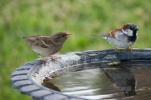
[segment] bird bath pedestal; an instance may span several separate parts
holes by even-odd
[[[93,67],[91,66],[86,66],[89,64],[99,64],[100,68],[111,67],[112,67],[121,63],[125,62],[125,64],[131,64],[135,65],[148,63],[146,64],[151,65],[151,49],[135,49],[132,51],[120,51],[118,52],[114,50],[91,51],[89,51],[68,53],[64,55],[60,55],[60,56],[56,61],[50,60],[48,60],[45,64],[41,61],[40,60],[36,60],[31,62],[29,62],[16,69],[16,71],[12,73],[11,78],[13,86],[14,87],[18,89],[21,93],[31,96],[34,100],[85,100],[82,98],[64,94],[60,92],[50,89],[47,88],[42,85],[43,81],[46,77],[53,78],[63,74],[67,72],[75,72],[81,70],[87,69],[91,69]]]

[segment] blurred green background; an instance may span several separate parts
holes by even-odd
[[[17,90],[13,89],[11,84],[10,77],[11,73],[19,66],[26,62],[37,58],[37,55],[29,48],[25,42],[21,37],[25,36],[36,35],[49,35],[56,32],[61,31],[65,31],[69,32],[73,34],[71,38],[67,40],[61,52],[62,53],[73,51],[82,51],[90,49],[96,50],[103,49],[107,49],[111,47],[107,42],[100,37],[100,39],[95,33],[103,32],[107,32],[124,24],[129,22],[137,24],[140,28],[139,33],[139,37],[134,47],[141,48],[147,48],[151,47],[151,13],[151,0],[0,0],[0,69],[0,100],[18,100],[20,99],[25,100],[29,100],[30,97],[20,94]]]

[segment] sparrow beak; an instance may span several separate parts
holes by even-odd
[[[67,38],[68,37],[72,35],[73,34],[67,33],[66,34]]]
[[[73,34],[67,33],[65,34],[67,35],[71,35]]]

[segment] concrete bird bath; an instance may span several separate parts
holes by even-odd
[[[86,99],[70,95],[63,94],[63,93],[46,87],[41,84],[43,84],[43,80],[47,77],[52,78],[54,78],[68,72],[75,72],[81,70],[89,69],[93,69],[93,66],[88,66],[88,64],[97,64],[101,65],[98,67],[102,68],[106,68],[115,67],[120,64],[122,63],[126,64],[133,65],[136,67],[140,64],[144,64],[148,66],[151,66],[151,49],[135,49],[131,52],[125,51],[118,52],[113,50],[92,51],[77,52],[73,52],[62,55],[55,61],[50,60],[45,64],[43,64],[41,60],[37,60],[30,62],[29,62],[16,69],[16,71],[12,73],[11,78],[13,86],[14,87],[18,89],[21,93],[31,96],[34,100],[84,100]],[[126,91],[131,91],[133,88],[135,91],[135,86],[129,87],[131,86],[125,86],[125,87],[121,89],[124,91],[126,95],[136,94],[133,92],[129,93]],[[121,86],[118,81],[118,78],[120,81],[120,78],[114,73],[108,75],[115,76],[113,75],[117,76],[112,80],[117,80],[117,85]],[[131,77],[131,74],[127,74],[130,75]]]

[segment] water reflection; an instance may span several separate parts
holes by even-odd
[[[53,79],[46,78],[43,82],[43,85],[49,88],[59,91],[63,92],[65,94],[77,96],[84,98],[95,100],[106,99],[117,99],[122,100],[120,99],[131,100],[143,100],[143,99],[147,100],[151,100],[151,78],[149,77],[151,74],[151,68],[149,67],[142,67],[129,68],[134,66],[127,66],[119,65],[121,66],[116,66],[109,68],[99,68],[99,66],[94,66],[94,69],[84,70],[76,72],[70,72],[63,75],[55,78]]]
[[[45,78],[43,81],[42,85],[46,87],[57,91],[61,91],[59,88],[52,83],[50,78],[46,77]]]
[[[106,69],[108,68],[104,69],[102,69],[106,76],[112,81],[114,85],[122,91],[124,92],[125,96],[131,96],[136,95],[135,89],[136,83],[134,75],[130,70],[130,69],[120,66],[121,67],[115,68]]]

